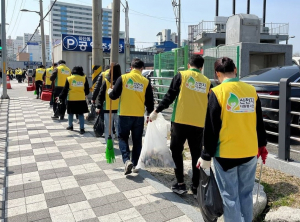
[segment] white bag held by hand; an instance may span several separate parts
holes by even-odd
[[[135,168],[148,168],[152,167],[169,168],[175,168],[175,164],[172,158],[171,152],[167,145],[167,137],[168,127],[169,123],[165,120],[162,114],[158,114],[157,121],[149,122],[147,128],[145,137],[144,142],[140,156],[137,167]]]

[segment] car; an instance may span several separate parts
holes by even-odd
[[[277,67],[262,69],[254,72],[240,79],[240,81],[245,81],[245,82],[249,81],[272,82],[279,82],[283,78],[292,78],[292,82],[300,83],[300,66],[284,66],[282,67]],[[252,83],[255,88],[257,92],[258,96],[263,95],[272,95],[279,96],[279,86],[261,85],[256,85]],[[279,100],[260,98],[262,107],[274,109],[279,109]],[[263,115],[264,119],[267,119],[275,121],[279,121],[279,113],[267,110],[263,110]],[[278,124],[267,122],[265,122],[266,129],[274,131],[278,131]],[[300,87],[292,87],[291,92],[291,97],[300,97]],[[300,125],[300,116],[296,115],[291,115],[291,123],[295,124]],[[292,102],[291,107],[292,111],[300,112],[300,103],[296,102]]]
[[[153,77],[154,71],[155,70],[143,70],[142,73],[142,75],[148,79],[150,79],[150,77]]]

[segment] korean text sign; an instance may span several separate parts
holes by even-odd
[[[91,36],[87,36],[73,35],[62,34],[62,41],[63,51],[77,51],[88,52],[92,52],[92,48],[93,44]],[[110,52],[111,48],[111,38],[106,37],[102,37],[102,42],[103,52],[108,53]],[[124,39],[120,39],[119,42],[119,53],[124,53]]]

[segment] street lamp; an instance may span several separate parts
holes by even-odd
[[[287,41],[286,39],[286,44],[288,44],[288,40],[292,38],[295,38],[295,36],[288,36]]]
[[[40,11],[38,12],[39,11],[34,11],[26,9],[22,9],[19,11],[26,12],[32,12],[36,13],[40,15],[40,19],[41,33],[42,49],[42,62],[45,67],[46,65],[46,60],[45,43],[44,28],[43,13],[43,9],[42,0],[39,0],[40,6]]]

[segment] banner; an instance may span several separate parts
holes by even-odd
[[[62,34],[62,43],[63,51],[77,51],[88,52],[92,52],[92,48],[93,44],[91,36],[87,36],[73,35]],[[105,37],[102,38],[102,42],[103,52],[106,53],[110,53],[111,47],[111,38]],[[125,42],[124,44],[124,39],[119,39],[119,53],[124,53],[124,48]]]

